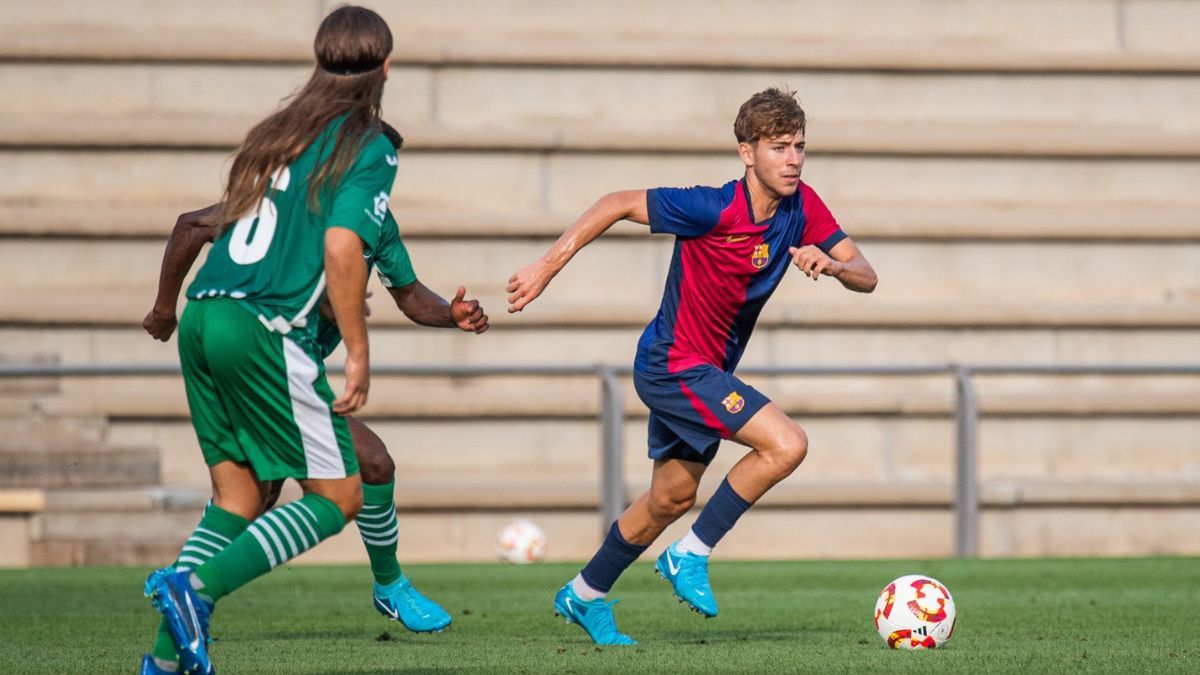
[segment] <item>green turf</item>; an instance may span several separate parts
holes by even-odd
[[[614,589],[619,626],[642,643],[635,648],[594,648],[580,630],[550,615],[554,590],[578,569],[573,565],[502,566],[498,565],[408,566],[419,587],[453,612],[454,625],[441,635],[413,635],[379,617],[370,606],[370,576],[365,567],[279,569],[222,602],[214,619],[214,663],[225,673],[564,672],[970,672],[1023,671],[1200,672],[1200,560],[1181,558],[883,562],[715,562],[711,572],[722,615],[707,621],[681,607],[646,563],[633,567]],[[86,568],[0,571],[0,673],[132,673],[141,654],[148,649],[157,617],[140,593],[143,569]],[[890,579],[913,570],[933,575],[948,585],[957,602],[959,625],[948,648],[934,652],[890,652],[873,629],[872,610],[880,588]]]

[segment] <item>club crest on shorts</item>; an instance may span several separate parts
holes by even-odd
[[[769,243],[764,243],[762,244],[756,245],[752,254],[751,261],[755,268],[760,269],[766,266],[769,260]]]
[[[734,414],[738,413],[744,409],[745,401],[735,390],[722,400],[722,404],[729,413]]]

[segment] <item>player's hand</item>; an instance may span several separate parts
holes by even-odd
[[[485,332],[489,327],[488,318],[476,299],[464,300],[466,290],[464,286],[460,286],[450,305],[451,316],[458,328],[464,331],[479,334]]]
[[[341,415],[349,415],[357,412],[367,403],[370,376],[368,359],[364,356],[350,356],[345,359],[345,390],[343,396],[334,401],[332,408],[335,413]]]
[[[143,321],[143,327],[154,339],[165,342],[167,342],[177,327],[177,319],[176,314],[173,310],[169,311],[161,311],[157,309],[152,309],[146,316]]]
[[[789,248],[793,263],[807,276],[814,280],[818,279],[820,275],[836,276],[841,271],[844,264],[830,257],[813,244],[798,248],[793,246]]]
[[[509,293],[507,300],[509,304],[507,309],[509,313],[519,312],[542,293],[557,271],[544,261],[540,260],[523,268],[511,276],[506,289]]]

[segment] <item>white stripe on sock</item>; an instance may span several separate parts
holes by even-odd
[[[228,544],[216,543],[194,536],[185,543],[185,547],[191,547],[195,550],[207,553],[209,556],[214,555],[224,549]]]
[[[394,543],[398,542],[398,530],[393,536],[386,540],[378,540],[370,538],[362,534],[362,540],[366,543],[375,546],[389,546]]]
[[[296,535],[300,538],[302,547],[301,552],[306,551],[316,544],[316,540],[310,544],[303,530],[286,509],[281,508],[274,511],[281,517],[287,521]]]
[[[315,514],[303,503],[298,501],[290,503],[281,508],[287,509],[291,509],[296,518],[305,525],[311,535],[314,542],[320,542],[321,540],[315,528],[317,521]]]
[[[355,521],[359,528],[359,529],[381,534],[396,529],[397,523],[395,519],[392,519],[388,522],[378,524],[366,523]]]
[[[273,510],[268,512],[263,515],[263,519],[271,524],[273,528],[279,533],[287,544],[289,553],[287,559],[293,558],[297,556],[306,549],[299,549],[286,524]]]
[[[269,566],[273,570],[277,565],[276,559],[268,542],[253,524],[247,530],[256,538],[260,545],[268,560]]]
[[[377,514],[362,512],[356,517],[356,520],[366,520],[369,522],[385,522],[395,515],[394,510],[391,514],[385,511]]]
[[[214,551],[192,545],[195,542],[190,542],[181,549],[181,554],[190,552],[204,557],[204,559],[211,558],[221,551],[219,550]]]
[[[196,533],[202,533],[228,545],[232,543],[230,539],[218,533],[202,527],[197,527],[195,530]]]
[[[274,551],[279,565],[288,559],[287,552],[281,540],[269,522],[260,517],[254,524],[258,529],[268,537],[273,546]]]

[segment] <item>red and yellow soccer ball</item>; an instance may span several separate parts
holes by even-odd
[[[946,586],[931,577],[924,575],[905,575],[891,582],[882,591],[875,607],[874,618],[876,629],[890,648],[915,650],[939,648],[949,641],[953,633],[956,615],[954,602]]]
[[[503,559],[515,564],[526,564],[540,561],[545,555],[547,539],[545,534],[538,526],[528,519],[518,518],[511,521],[500,530],[497,537],[496,551]]]

